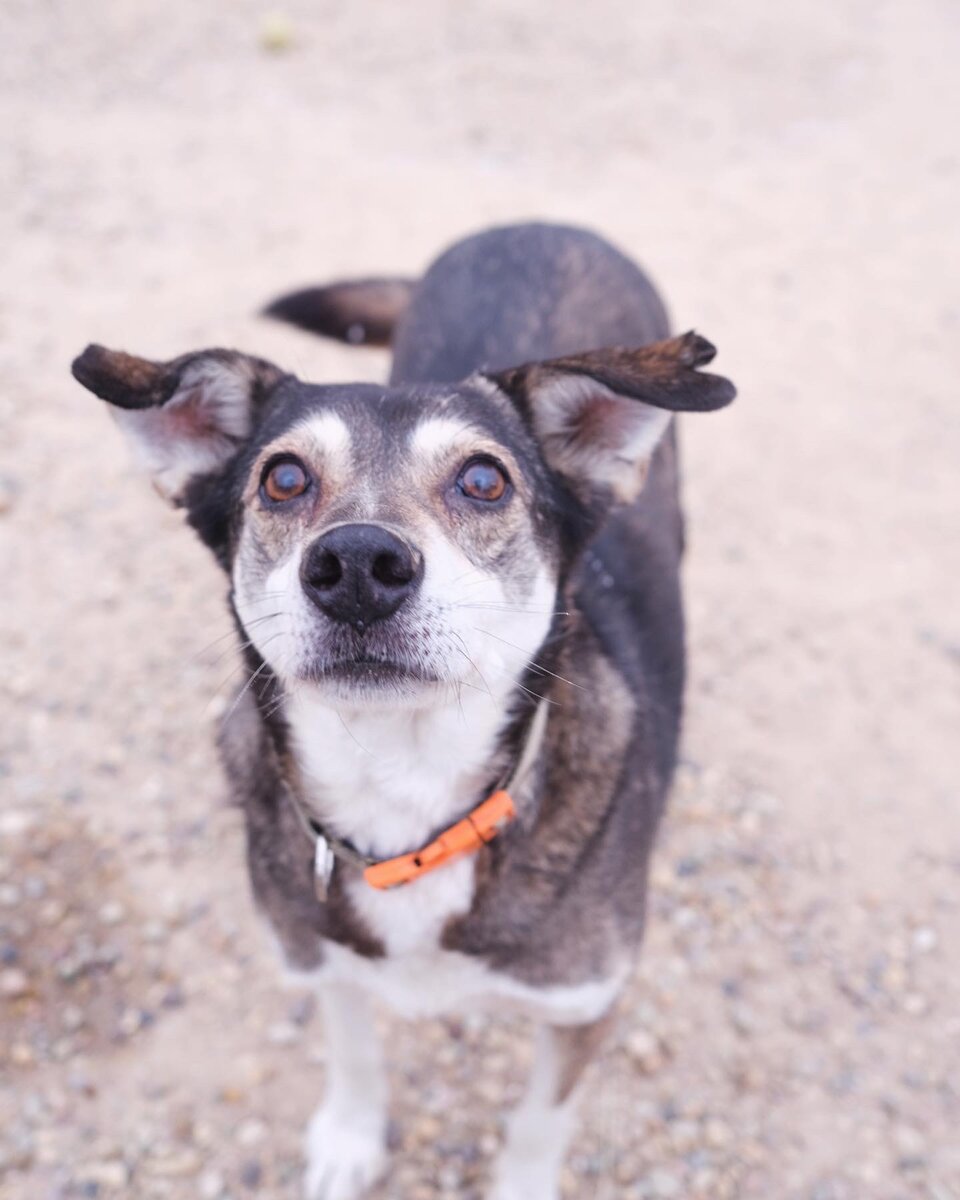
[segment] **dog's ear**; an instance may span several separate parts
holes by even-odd
[[[692,332],[636,349],[611,348],[525,365],[487,376],[512,397],[531,424],[549,464],[572,482],[577,490],[605,488],[621,501],[633,500],[641,491],[650,459],[674,412],[703,412],[722,408],[733,400],[736,390],[728,380],[696,369],[712,360],[717,351],[707,340]]]
[[[138,458],[151,474],[157,490],[174,504],[181,504],[190,479],[216,470],[236,452],[251,431],[256,410],[286,375],[268,362],[231,351],[213,349],[185,355],[169,362],[154,362],[92,344],[72,363],[72,373],[80,383],[112,406],[111,412],[131,442]]]

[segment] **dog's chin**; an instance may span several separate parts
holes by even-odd
[[[389,659],[357,657],[310,665],[298,672],[298,681],[309,685],[332,704],[366,708],[402,708],[421,707],[436,701],[439,695],[450,686],[447,682],[412,665]]]

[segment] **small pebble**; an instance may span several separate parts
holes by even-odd
[[[7,838],[19,837],[31,830],[36,823],[36,816],[25,808],[10,808],[0,813],[0,837]]]
[[[0,477],[0,515],[4,515],[13,510],[18,497],[19,488],[11,477],[5,475]]]
[[[926,1153],[927,1147],[927,1140],[920,1130],[910,1125],[898,1125],[894,1130],[894,1144],[899,1155],[907,1157],[919,1157]]]
[[[750,1037],[757,1032],[757,1020],[754,1011],[744,1003],[735,1003],[730,1006],[729,1014],[731,1023],[738,1034],[742,1037]]]
[[[14,999],[22,997],[28,994],[30,990],[30,985],[26,973],[17,968],[10,968],[0,972],[0,995],[8,999]]]
[[[721,1148],[729,1145],[732,1135],[731,1127],[723,1121],[718,1119],[708,1119],[703,1128],[704,1140],[710,1148]]]
[[[658,1200],[669,1200],[682,1194],[682,1186],[678,1179],[668,1171],[657,1169],[650,1173],[648,1177],[648,1194]]]
[[[632,1061],[643,1074],[654,1074],[662,1069],[667,1058],[662,1044],[656,1037],[647,1030],[641,1028],[632,1031],[627,1037],[625,1043],[625,1050]]]
[[[198,1193],[200,1200],[220,1200],[226,1190],[226,1183],[224,1177],[216,1171],[206,1171],[200,1178],[198,1182]]]
[[[924,926],[915,929],[911,938],[911,946],[917,954],[928,954],[937,948],[939,941],[938,935],[932,927]]]
[[[131,1008],[127,1008],[122,1014],[118,1023],[118,1031],[124,1037],[130,1037],[137,1033],[145,1024],[145,1014],[138,1010]]]
[[[264,1140],[268,1131],[265,1123],[257,1118],[251,1117],[241,1122],[237,1127],[235,1133],[235,1139],[240,1146],[249,1147],[259,1144]]]
[[[10,1059],[16,1066],[31,1066],[35,1061],[35,1056],[33,1051],[28,1044],[21,1042],[17,1042],[12,1045],[9,1052]]]
[[[260,34],[260,43],[263,48],[272,53],[280,53],[288,50],[293,46],[295,39],[295,28],[292,22],[284,13],[275,12],[266,15],[261,23]]]
[[[296,1043],[300,1038],[302,1034],[301,1028],[289,1021],[272,1023],[267,1030],[267,1042],[277,1046],[286,1046]]]
[[[150,1175],[162,1178],[181,1178],[191,1176],[197,1173],[202,1164],[199,1155],[191,1149],[184,1149],[158,1157],[147,1159],[143,1165]]]
[[[101,906],[98,913],[99,920],[104,924],[110,926],[114,926],[122,922],[126,916],[126,911],[123,905],[115,901],[110,901]]]
[[[263,1170],[262,1165],[257,1159],[251,1159],[244,1162],[241,1167],[240,1174],[240,1182],[245,1188],[253,1190],[259,1188],[263,1177]]]
[[[117,1191],[126,1187],[129,1181],[130,1173],[126,1164],[122,1160],[113,1159],[86,1164],[77,1173],[78,1182],[89,1189],[92,1184],[96,1190],[86,1192],[90,1195],[99,1195],[99,1188],[108,1191]]]

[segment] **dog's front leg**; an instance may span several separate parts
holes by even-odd
[[[600,1046],[614,1019],[613,1011],[595,1022],[579,1026],[545,1026],[539,1029],[533,1068],[525,1096],[509,1119],[505,1145],[497,1161],[490,1200],[556,1200],[559,1195],[559,1178],[574,1121],[577,1085],[584,1069]]]
[[[305,1184],[305,1200],[357,1200],[382,1173],[386,1159],[387,1086],[369,998],[362,989],[336,984],[323,986],[321,994],[326,1050],[326,1090],[324,1100],[309,1124],[305,1146],[307,1165]]]

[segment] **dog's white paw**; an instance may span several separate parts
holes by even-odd
[[[305,1151],[307,1164],[304,1186],[304,1200],[359,1200],[384,1171],[386,1164],[385,1135],[380,1123],[362,1119],[350,1120],[322,1106],[314,1115],[307,1129]]]
[[[496,1164],[492,1187],[488,1194],[488,1200],[559,1200],[559,1189],[556,1171],[549,1166],[535,1162],[519,1161],[508,1152]]]

